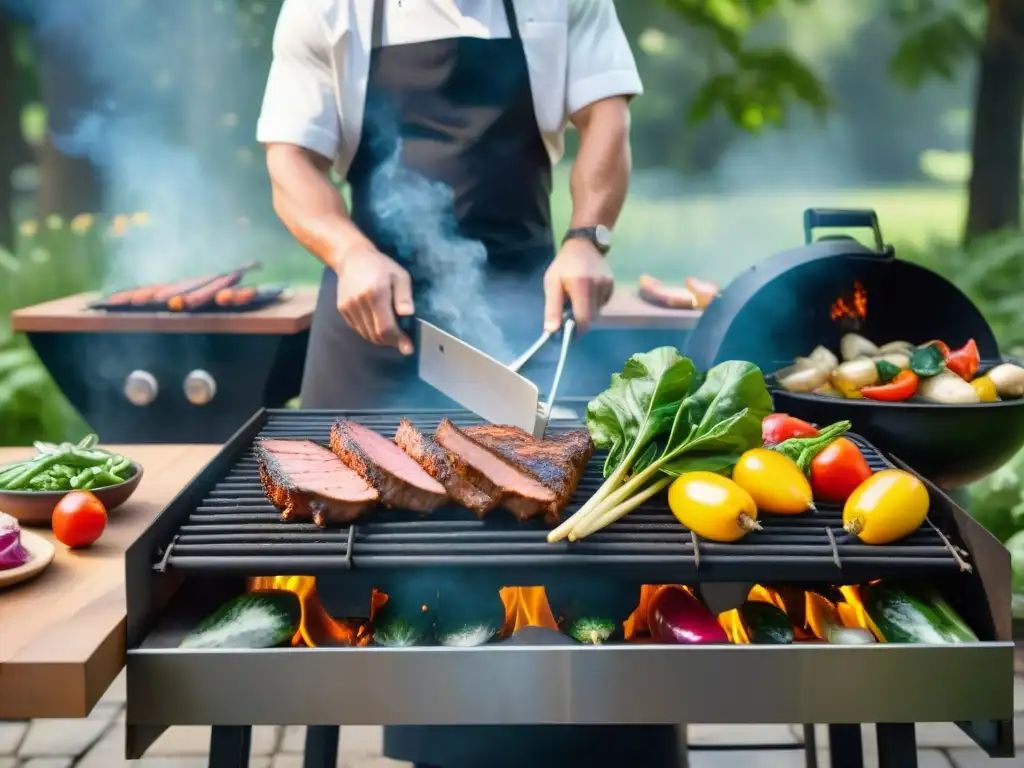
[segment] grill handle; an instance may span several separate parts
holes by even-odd
[[[804,211],[803,222],[806,246],[813,243],[813,231],[818,228],[872,229],[877,252],[881,255],[890,257],[894,255],[893,250],[885,245],[876,212],[870,209],[837,209],[809,208]]]

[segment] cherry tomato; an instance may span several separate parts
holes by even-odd
[[[856,445],[846,437],[840,437],[819,453],[812,461],[810,467],[810,480],[815,500],[843,504],[856,488],[873,474],[867,462]]]
[[[52,516],[52,529],[57,540],[71,548],[82,548],[90,546],[101,536],[107,522],[107,512],[101,501],[93,494],[87,491],[73,491],[64,496],[55,506]]]

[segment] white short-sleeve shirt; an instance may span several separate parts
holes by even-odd
[[[272,63],[257,132],[258,142],[295,144],[334,160],[336,170],[344,177],[359,144],[369,65],[374,0],[284,0],[274,37]],[[630,47],[617,17],[613,0],[513,0],[527,61],[538,127],[553,163],[560,159],[564,150],[564,133],[569,116],[604,97],[639,95],[643,90]],[[489,38],[509,38],[509,29],[502,0],[384,0],[383,45],[393,45],[462,36]]]

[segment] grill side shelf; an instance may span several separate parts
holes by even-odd
[[[231,461],[182,522],[175,543],[164,564],[173,570],[245,574],[250,575],[315,574],[352,568],[365,571],[431,567],[512,568],[528,573],[576,568],[613,569],[624,577],[688,581],[741,581],[776,580],[848,582],[955,572],[959,565],[937,531],[927,526],[895,545],[870,546],[851,539],[842,529],[841,508],[822,505],[816,514],[792,517],[762,516],[764,528],[731,545],[695,539],[670,513],[663,499],[652,502],[613,525],[581,542],[546,543],[547,529],[538,520],[518,524],[506,512],[494,511],[483,522],[462,508],[444,508],[425,518],[401,511],[373,511],[348,528],[317,529],[312,523],[284,523],[262,492],[251,446],[254,433],[246,446],[236,446]],[[302,437],[326,443],[334,419],[350,418],[391,437],[402,415],[407,416],[422,429],[431,430],[446,414],[462,427],[481,423],[474,415],[437,412],[358,412],[269,410],[259,436]],[[602,484],[600,455],[591,461],[564,516],[571,514]],[[893,466],[870,443],[851,435],[875,471]],[[579,422],[557,422],[551,429],[581,428]]]

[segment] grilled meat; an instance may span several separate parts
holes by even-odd
[[[174,311],[194,310],[213,301],[218,292],[232,287],[243,278],[240,270],[227,275],[221,276],[206,284],[194,290],[180,293],[168,300],[168,308]]]
[[[309,440],[261,438],[256,441],[255,451],[259,466],[261,482],[265,495],[282,513],[282,520],[311,520],[322,528],[329,522],[348,523],[379,501],[378,492],[358,475],[347,467],[329,450]]]
[[[437,443],[461,460],[455,470],[462,476],[515,515],[520,521],[543,513],[548,522],[556,522],[559,515],[558,498],[552,490],[499,455],[482,446],[445,418],[439,426],[434,436]]]
[[[450,498],[458,504],[472,511],[481,518],[496,505],[496,500],[474,485],[467,478],[469,471],[462,459],[441,447],[430,437],[420,432],[408,419],[402,418],[394,439],[395,443],[425,470],[428,474],[442,485]]]
[[[339,420],[331,427],[331,449],[343,463],[376,489],[380,495],[382,503],[387,506],[421,512],[430,512],[442,505],[448,498],[444,487],[396,444],[365,426],[346,420]]]
[[[549,488],[556,495],[556,505],[559,511],[568,504],[594,450],[589,433],[584,429],[557,434],[539,441],[524,430],[512,426],[486,425],[466,429],[465,434],[477,442],[505,459]]]
[[[218,277],[217,275],[207,275],[202,277],[159,286],[157,290],[151,298],[154,303],[166,304],[169,300],[175,296],[196,290],[212,281]]]
[[[218,292],[215,297],[215,301],[217,305],[222,307],[237,306],[244,306],[253,300],[257,294],[257,288],[252,286],[239,287],[235,286]]]

